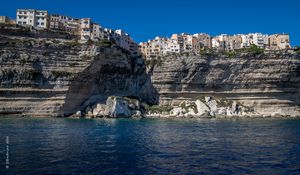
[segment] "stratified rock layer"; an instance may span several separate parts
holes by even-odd
[[[273,116],[278,115],[299,117],[300,91],[300,58],[295,53],[282,51],[277,53],[268,53],[256,56],[249,54],[243,54],[234,58],[229,58],[222,56],[198,56],[185,54],[181,55],[170,55],[165,57],[155,66],[148,70],[153,73],[152,80],[153,84],[160,94],[159,100],[161,105],[166,106],[177,106],[184,101],[195,101],[206,96],[210,96],[226,100],[234,101],[255,109],[258,115],[265,116]]]
[[[150,76],[146,74],[146,69],[142,57],[132,57],[125,51],[116,46],[106,42],[80,44],[73,40],[21,37],[7,36],[5,33],[0,36],[0,114],[21,114],[35,116],[64,116],[73,114],[91,104],[99,102],[105,102],[108,96],[115,95],[133,97],[154,105],[157,101],[156,93],[150,81]]]

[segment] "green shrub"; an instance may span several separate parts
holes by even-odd
[[[206,48],[204,48],[200,50],[199,54],[203,56],[214,56],[218,54],[212,49]]]
[[[254,45],[251,45],[248,51],[253,54],[256,55],[263,54],[264,53],[264,49],[260,48],[257,46],[253,44]]]
[[[225,55],[229,58],[235,58],[237,55],[235,51],[228,51],[230,52],[225,52]]]
[[[151,113],[155,113],[170,112],[173,108],[173,107],[166,105],[168,106],[164,106],[155,105],[151,106],[147,106],[147,109],[146,110]]]

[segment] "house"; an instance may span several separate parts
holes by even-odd
[[[16,22],[18,25],[22,25],[31,26],[37,28],[42,28],[47,29],[49,24],[48,16],[48,12],[43,10],[27,9],[17,9],[16,18]]]

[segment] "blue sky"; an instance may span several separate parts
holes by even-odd
[[[204,32],[213,35],[217,35],[223,33],[233,34],[238,33],[261,32],[270,34],[275,33],[290,33],[292,45],[300,45],[300,0],[150,0],[146,1],[142,0],[64,0],[1,0],[0,15],[10,16],[15,18],[15,10],[18,8],[31,8],[47,10],[51,13],[57,13],[77,17],[91,17],[94,21],[99,23],[105,27],[116,29],[120,28],[128,32],[137,42],[144,41],[159,36],[169,36],[173,33],[183,33],[181,32],[191,33]]]

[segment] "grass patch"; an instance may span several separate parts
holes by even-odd
[[[164,106],[155,105],[151,106],[147,106],[146,110],[150,113],[159,113],[168,112],[168,113],[174,108],[171,106]]]

